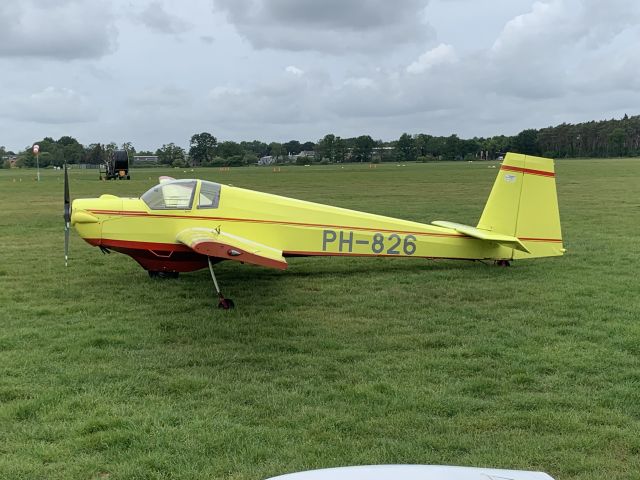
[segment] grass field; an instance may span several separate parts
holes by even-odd
[[[0,479],[83,479],[176,478],[255,479],[305,469],[357,464],[402,463],[470,465],[547,471],[558,480],[640,479],[640,159],[559,161],[556,166],[566,257],[516,262],[508,269],[478,263],[406,259],[292,258],[287,273],[228,263],[216,267],[224,292],[236,301],[236,311],[219,311],[207,270],[183,275],[177,280],[151,280],[133,260],[120,254],[104,255],[72,233],[70,267],[63,264],[62,172],[46,171],[40,184],[34,181],[35,171],[0,171]],[[194,176],[280,194],[419,221],[448,220],[475,225],[498,170],[477,162],[377,166],[284,167],[279,174],[269,168],[205,169],[195,172],[134,170],[131,182],[99,182],[96,171],[71,171],[71,195],[75,198],[107,193],[136,196],[157,182],[157,175]]]

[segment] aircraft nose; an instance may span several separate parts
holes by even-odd
[[[93,215],[83,210],[79,211],[75,210],[72,212],[71,221],[71,225],[82,224],[95,223],[99,223],[99,219]]]
[[[91,207],[87,203],[87,201],[82,199],[78,199],[73,201],[72,205],[71,214],[71,225],[95,223],[99,223],[99,219],[94,215],[86,211]]]

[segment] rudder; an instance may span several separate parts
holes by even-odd
[[[513,258],[531,258],[563,255],[564,251],[561,232],[555,178],[554,163],[552,159],[512,153],[508,153],[505,158],[477,227],[480,229],[517,237],[531,253],[513,250]]]

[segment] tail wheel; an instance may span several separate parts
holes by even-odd
[[[235,304],[234,304],[233,300],[225,298],[220,299],[220,300],[218,304],[218,308],[220,309],[229,310],[235,308]]]
[[[178,278],[179,276],[179,272],[165,271],[154,271],[148,270],[148,274],[150,278]]]

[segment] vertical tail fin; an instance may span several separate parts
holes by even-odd
[[[505,158],[479,222],[477,228],[516,237],[526,246],[530,253],[514,250],[512,258],[531,258],[563,255],[564,251],[561,232],[553,160],[539,157],[508,153]]]

